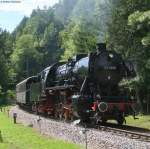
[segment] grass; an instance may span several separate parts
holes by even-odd
[[[13,124],[13,121],[8,118],[6,113],[4,113],[0,112],[0,128],[2,136],[2,139],[0,136],[0,141],[3,140],[2,144],[1,142],[0,145],[0,149],[78,149],[82,148],[78,145],[63,141],[52,138],[49,138],[42,136],[37,132],[31,128],[22,126],[21,124]]]
[[[140,116],[140,115],[135,117],[139,118],[134,120],[132,116],[128,116],[126,119],[127,125],[135,126],[138,127],[145,128],[150,130],[150,115],[146,115]]]
[[[126,117],[126,125],[134,126],[148,129],[150,130],[150,115],[139,115],[135,117],[139,119],[135,119],[131,116]],[[109,122],[116,123],[116,121],[112,120],[107,121]]]

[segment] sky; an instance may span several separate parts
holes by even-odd
[[[48,6],[52,6],[60,0],[0,0],[0,28],[8,30],[10,32],[12,32],[22,19],[25,16],[30,16],[31,13],[33,9],[36,9],[38,7],[42,9],[45,6],[50,7]]]

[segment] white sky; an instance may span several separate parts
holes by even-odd
[[[23,14],[27,16],[29,16],[31,14],[32,10],[38,7],[43,8],[43,6],[48,6],[46,7],[54,5],[57,1],[58,3],[58,0],[19,0],[22,2],[20,3],[0,3],[0,11],[14,12],[18,12]]]
[[[42,9],[45,6],[50,7],[48,6],[52,6],[60,0],[5,0],[6,1],[22,1],[19,3],[2,3],[1,1],[5,1],[4,0],[0,0],[0,27],[1,28],[8,30],[8,31],[12,32],[16,26],[17,26],[24,16],[30,16],[31,13],[33,9],[36,9],[38,7]]]

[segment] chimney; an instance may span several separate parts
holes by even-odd
[[[96,45],[98,51],[106,51],[106,43],[97,43],[97,47]]]

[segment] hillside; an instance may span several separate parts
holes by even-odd
[[[149,0],[129,1],[131,0],[104,0],[61,0],[52,7],[33,10],[33,11],[30,17],[24,17],[12,34],[11,34],[6,31],[0,30],[0,64],[1,68],[0,75],[1,78],[0,83],[0,93],[1,99],[8,98],[12,98],[14,94],[12,92],[16,83],[32,75],[36,74],[51,64],[61,60],[66,60],[74,55],[78,53],[88,53],[95,49],[96,42],[106,42],[109,49],[116,51],[126,59],[132,60],[136,68],[137,73],[137,77],[133,80],[129,82],[126,82],[128,87],[136,89],[136,94],[138,101],[142,108],[142,112],[150,105],[150,54],[150,16],[150,4]],[[6,102],[4,99],[2,102]],[[147,112],[150,110],[147,108]]]

